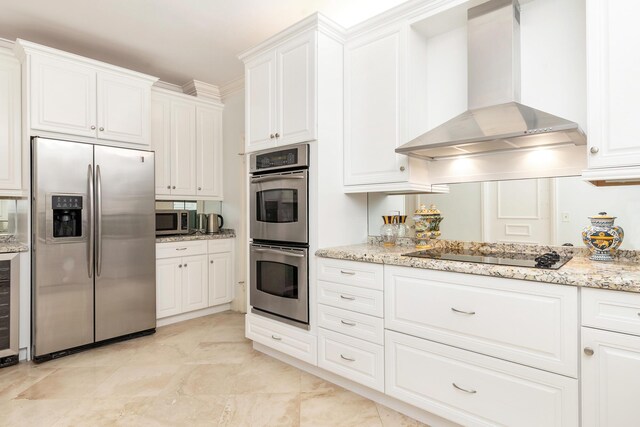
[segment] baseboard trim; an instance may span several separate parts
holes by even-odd
[[[231,310],[231,303],[220,305],[203,309],[180,314],[172,316],[159,319],[156,322],[156,326],[160,327],[200,317],[218,313]]]
[[[317,367],[285,354],[259,343],[253,342],[254,349],[299,369],[328,381],[355,393],[433,427],[453,427],[458,425],[434,414],[420,409],[380,392],[374,390]]]

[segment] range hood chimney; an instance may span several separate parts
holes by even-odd
[[[510,151],[529,148],[587,144],[585,135],[576,123],[536,109],[520,104],[520,9],[517,0],[491,0],[468,10],[468,110],[454,118],[399,147],[394,151],[413,157],[431,160],[444,159],[468,155]]]

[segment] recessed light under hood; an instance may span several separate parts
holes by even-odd
[[[520,41],[519,4],[513,0],[492,0],[468,10],[468,102],[469,110],[399,147],[394,151],[413,157],[434,160],[463,156],[545,147],[572,145],[586,145],[585,134],[576,123],[519,103],[520,87]]]

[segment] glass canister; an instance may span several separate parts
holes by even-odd
[[[440,212],[433,203],[428,209],[423,203],[415,213],[414,217],[416,233],[415,239],[416,243],[416,248],[425,250],[430,249],[429,240],[438,238],[441,234],[439,226],[443,218]]]
[[[396,215],[394,218],[394,223],[396,224],[397,230],[397,237],[402,238],[407,236],[408,234],[408,227],[406,224],[407,215]]]
[[[395,215],[384,215],[382,216],[384,223],[380,230],[381,237],[383,242],[383,245],[387,247],[395,246],[398,235],[398,231],[397,224],[394,223]]]
[[[624,240],[624,230],[619,226],[614,226],[615,217],[609,215],[605,212],[601,212],[597,215],[589,217],[592,226],[585,227],[582,233],[582,238],[584,243],[591,252],[590,260],[598,261],[612,261],[615,253]]]

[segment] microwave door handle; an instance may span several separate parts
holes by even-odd
[[[287,179],[302,179],[306,178],[302,175],[279,175],[277,176],[269,176],[252,178],[251,181],[252,183],[256,183],[272,181]]]
[[[306,255],[292,252],[284,251],[273,249],[268,249],[254,248],[256,249],[252,249],[256,252],[265,253],[269,253],[287,256],[293,257],[304,258],[305,256]]]

